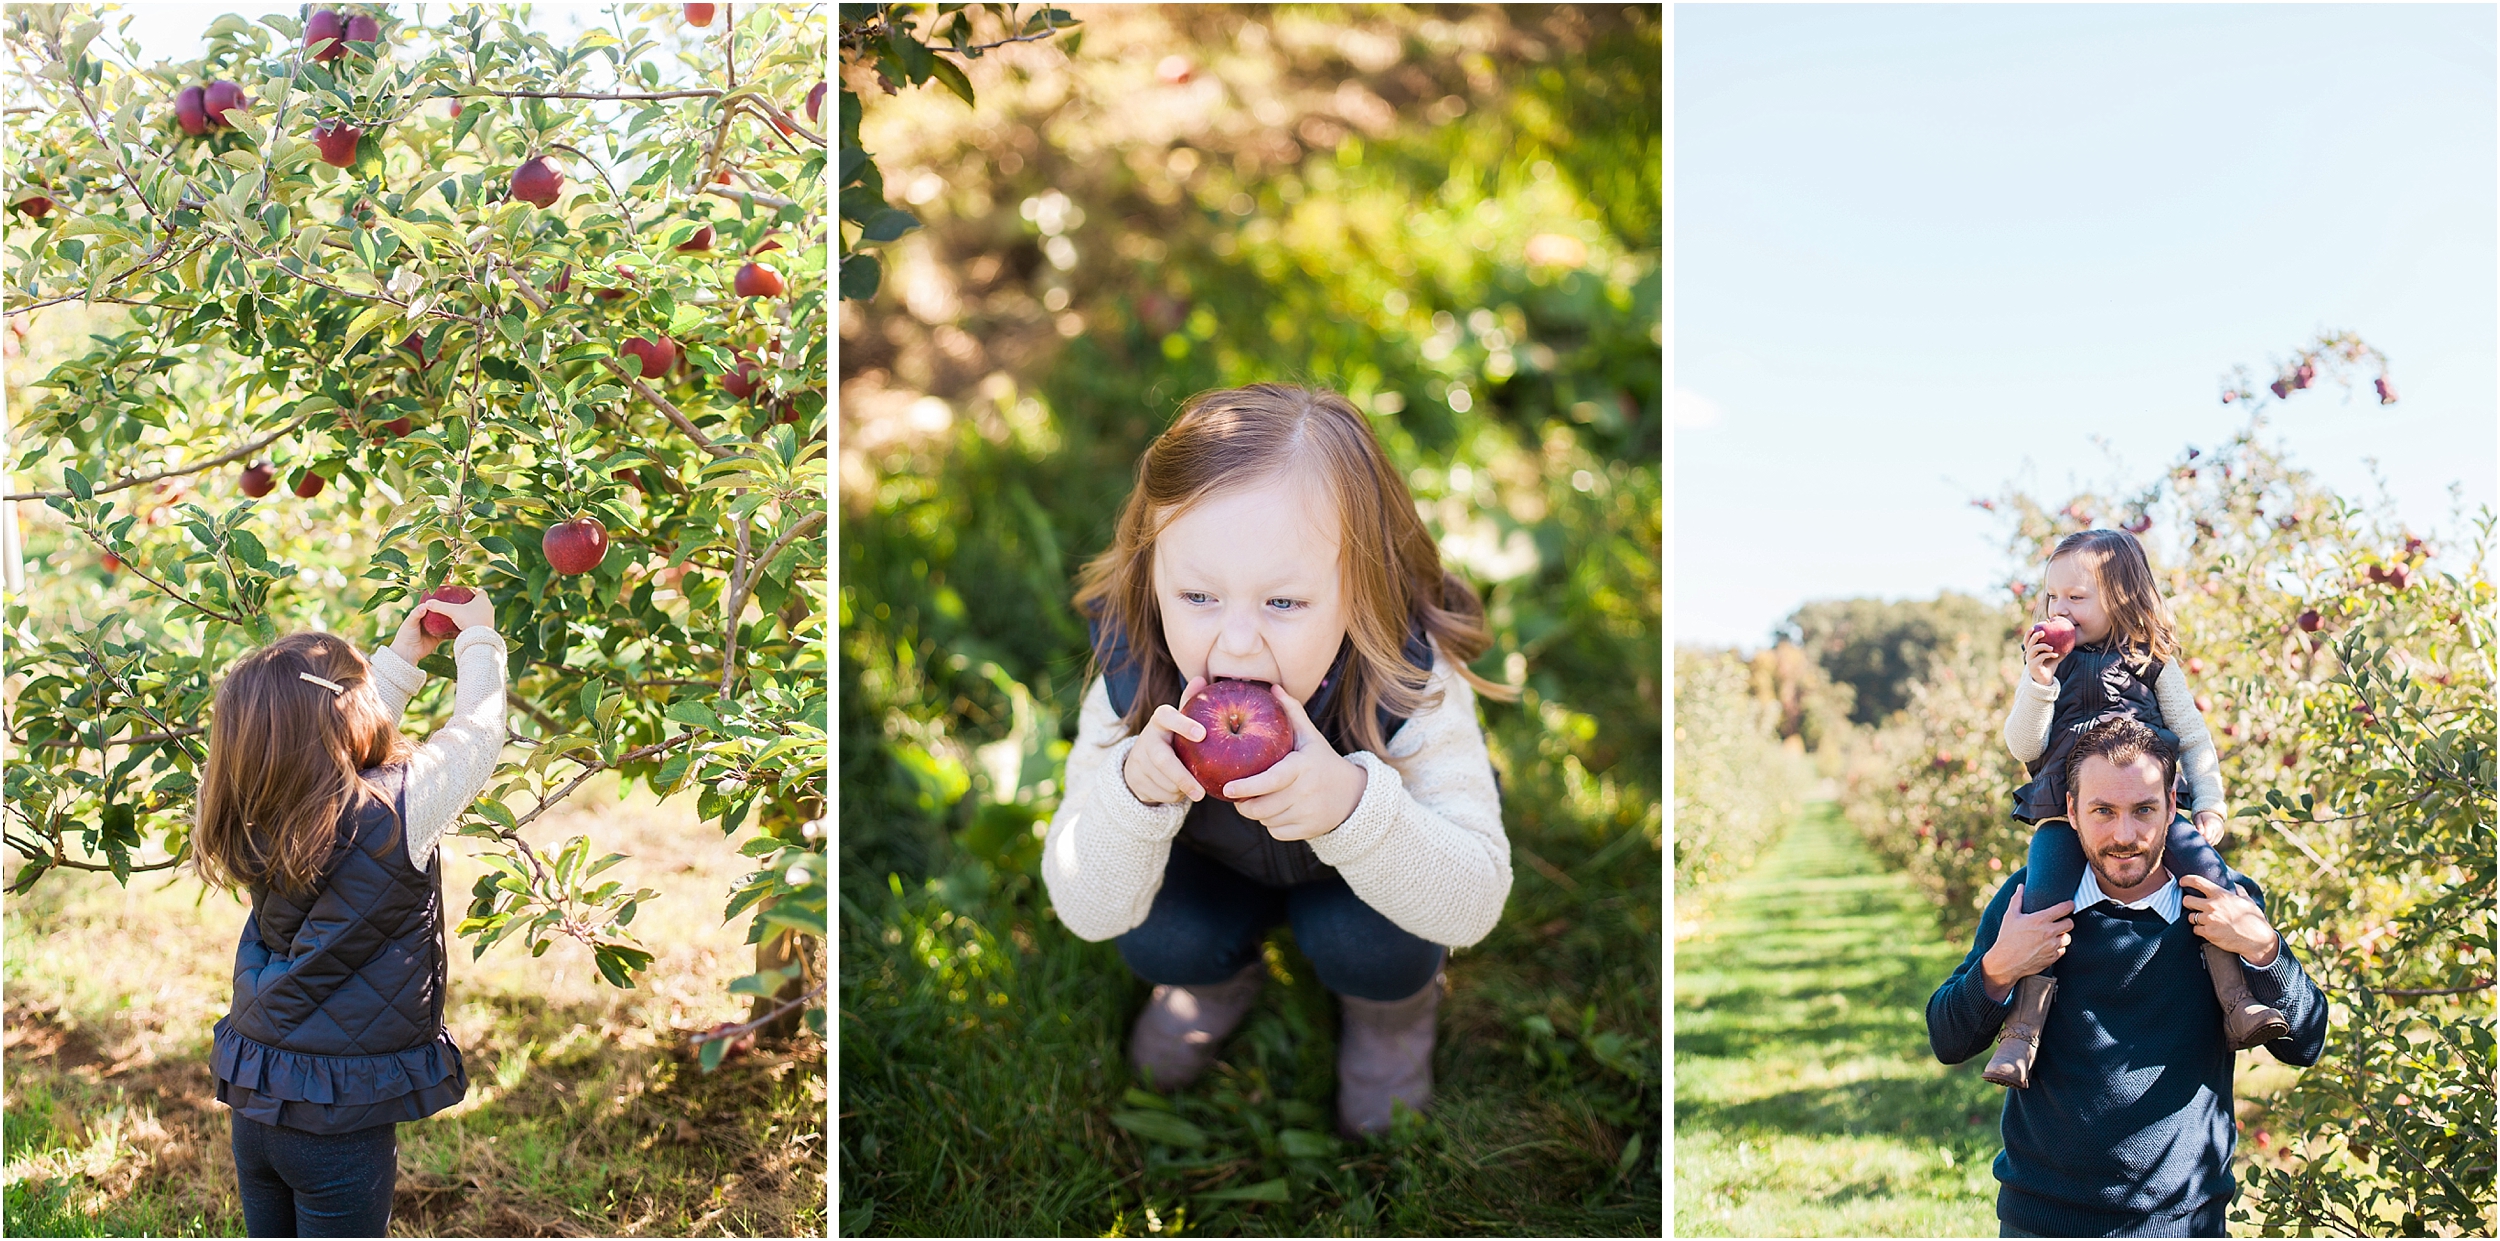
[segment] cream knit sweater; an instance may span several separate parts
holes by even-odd
[[[1479,942],[1498,921],[1512,881],[1509,851],[1488,753],[1469,684],[1438,657],[1431,678],[1442,700],[1402,725],[1387,742],[1385,757],[1359,751],[1345,756],[1365,770],[1368,781],[1358,805],[1342,826],[1309,841],[1319,860],[1335,868],[1357,896],[1396,925],[1429,942],[1460,948]],[[1124,782],[1124,763],[1137,738],[1126,734],[1099,677],[1087,690],[1067,767],[1062,801],[1048,828],[1041,871],[1058,917],[1081,939],[1102,942],[1145,922],[1190,803],[1142,804]]]
[[[506,738],[506,641],[488,625],[477,625],[463,631],[452,643],[458,672],[452,717],[413,752],[406,777],[405,820],[410,858],[420,871],[428,865],[441,835],[469,807],[492,776]],[[369,656],[375,689],[386,716],[397,721],[427,675],[386,646]]]
[[[2180,765],[2190,784],[2190,814],[2211,810],[2229,816],[2219,772],[2217,749],[2178,664],[2166,663],[2153,688],[2167,728],[2178,736],[2181,748]],[[2047,749],[2058,686],[2040,684],[2026,669],[2018,679],[2018,687],[2003,727],[2003,739],[2012,755],[2026,764],[2037,760]]]

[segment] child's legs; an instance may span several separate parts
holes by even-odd
[[[2037,823],[2028,851],[2021,912],[2031,914],[2061,902],[2073,900],[2083,877],[2086,861],[2077,832],[2064,819],[2049,819]]]
[[[384,1124],[343,1134],[324,1135],[262,1124],[238,1115],[233,1116],[233,1144],[248,1232],[253,1236],[318,1237],[386,1237],[396,1179],[396,1124]]]
[[[1265,931],[1283,915],[1283,896],[1176,841],[1171,846],[1162,886],[1153,900],[1147,920],[1114,940],[1129,967],[1151,983],[1185,986],[1205,986],[1227,981],[1258,956]]]
[[[1403,930],[1361,900],[1339,876],[1332,876],[1288,889],[1287,904],[1297,946],[1312,963],[1321,983],[1332,991],[1357,998],[1387,1002],[1411,997],[1430,983],[1446,956],[1446,949]]]
[[[2226,891],[2232,887],[2218,853],[2183,814],[2175,818],[2170,826],[2165,847],[2165,865],[2175,879],[2192,874],[2200,876]]]

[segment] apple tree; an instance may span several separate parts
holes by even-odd
[[[128,24],[80,6],[11,8],[6,43],[26,82],[12,97],[4,313],[16,328],[56,307],[101,325],[16,405],[10,472],[108,584],[103,617],[69,626],[40,598],[71,583],[40,575],[12,600],[6,844],[23,858],[17,891],[62,868],[130,874],[181,865],[215,680],[237,657],[287,631],[319,625],[375,645],[411,601],[446,581],[486,591],[510,645],[511,755],[458,826],[491,864],[457,929],[478,954],[513,936],[539,953],[560,937],[586,945],[606,982],[628,987],[652,959],[632,934],[636,906],[656,894],[605,879],[588,837],[533,844],[530,825],[599,772],[680,794],[758,864],[726,898],[725,917],[748,916],[759,970],[734,984],[777,1029],[823,1024],[820,945],[825,915],[824,501],[827,349],[822,108],[828,23],[813,7],[724,5],[698,29],[676,5],[613,5],[565,44],[500,6],[461,7],[422,27],[378,6],[338,5],[215,20],[199,60],[142,65]]]

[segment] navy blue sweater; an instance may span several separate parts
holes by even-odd
[[[2231,1107],[2234,1064],[2197,938],[2186,918],[2167,924],[2158,913],[2102,903],[2077,913],[2068,951],[2057,964],[2058,988],[2051,1002],[2030,1088],[2008,1091],[2000,1128],[2005,1150],[1995,1162],[2000,1220],[2048,1236],[2218,1236],[2236,1186],[2229,1167],[2237,1131]],[[1931,1047],[1942,1062],[1954,1065],[1990,1051],[2012,1003],[1990,1000],[1978,962],[1994,943],[2014,888],[2028,873],[2018,869],[1988,904],[1967,957],[1927,1003]],[[2325,1050],[2328,1004],[2285,944],[2265,970],[2243,966],[2253,997],[2283,1012],[2291,1034],[2266,1046],[2278,1060],[2296,1066],[2313,1065]],[[2263,907],[2262,889],[2234,871],[2233,881]]]

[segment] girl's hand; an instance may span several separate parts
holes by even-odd
[[[1127,787],[1140,803],[1155,805],[1199,801],[1206,793],[1172,749],[1171,738],[1176,734],[1195,742],[1205,739],[1205,727],[1183,714],[1175,704],[1162,704],[1157,707],[1124,760],[1122,774]],[[1178,703],[1186,704],[1205,684],[1204,677],[1191,677],[1180,693]]]
[[[2226,823],[2220,812],[2211,810],[2197,812],[2193,817],[2194,824],[2209,846],[2218,847],[2223,844],[2226,834]]]
[[[2033,637],[2027,642],[2025,648],[2025,659],[2032,679],[2041,685],[2056,686],[2055,671],[2063,658],[2042,638]]]
[[[391,650],[412,666],[433,653],[445,639],[434,637],[423,632],[422,620],[425,616],[442,608],[440,603],[420,600],[408,613],[390,645]]]
[[[1306,840],[1329,833],[1344,823],[1359,803],[1369,780],[1364,769],[1339,755],[1309,719],[1301,703],[1277,685],[1270,688],[1296,730],[1294,750],[1267,771],[1227,783],[1222,792],[1235,799],[1242,815],[1262,823],[1276,840]]]

